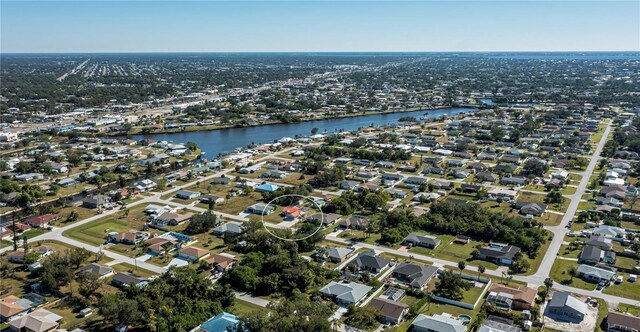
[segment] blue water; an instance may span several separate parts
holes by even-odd
[[[313,128],[318,128],[318,133],[330,133],[340,131],[349,131],[372,125],[383,125],[397,122],[402,117],[412,116],[418,118],[422,117],[433,118],[448,115],[453,115],[476,111],[471,108],[448,108],[450,109],[425,110],[399,113],[377,114],[356,117],[307,121],[298,123],[278,124],[264,126],[233,128],[205,131],[177,133],[134,135],[134,139],[139,140],[144,138],[159,141],[172,141],[178,143],[194,142],[204,151],[207,158],[213,158],[222,153],[231,152],[237,148],[243,148],[252,143],[258,144],[272,142],[283,137],[293,137],[297,135],[310,135]]]

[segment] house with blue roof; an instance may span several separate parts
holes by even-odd
[[[258,192],[272,192],[277,190],[281,188],[277,185],[265,183],[256,187],[255,190]]]
[[[201,332],[219,332],[236,331],[239,322],[238,317],[234,315],[226,312],[223,312],[210,319],[201,325],[196,331]]]

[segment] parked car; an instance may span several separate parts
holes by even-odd
[[[571,231],[566,235],[570,237],[575,237],[576,235],[574,231]]]

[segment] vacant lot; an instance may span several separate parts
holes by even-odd
[[[144,212],[146,206],[143,204],[130,209],[126,217],[124,211],[78,226],[64,232],[63,234],[73,239],[97,246],[103,244],[109,232],[123,232],[133,229],[138,230],[142,228],[148,219]]]

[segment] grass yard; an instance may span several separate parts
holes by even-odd
[[[256,203],[262,199],[262,197],[259,193],[253,192],[246,196],[237,196],[224,201],[216,205],[215,210],[218,211],[231,214],[237,214],[243,211],[248,207]]]
[[[589,210],[594,209],[596,208],[596,204],[593,202],[589,202],[581,201],[578,206],[578,210]]]
[[[475,303],[482,294],[483,290],[483,288],[479,287],[471,287],[471,288],[465,291],[464,292],[461,302],[471,304],[475,304]]]
[[[577,259],[579,256],[581,252],[581,248],[579,247],[574,247],[567,245],[562,244],[559,253],[560,256],[569,258],[573,258]]]
[[[579,265],[577,262],[560,259],[556,259],[554,263],[550,272],[550,277],[555,281],[561,284],[583,289],[588,290],[594,290],[596,286],[595,284],[584,281],[578,277],[571,278],[568,272],[569,268],[573,267],[577,268]]]
[[[152,276],[157,275],[157,273],[147,270],[141,268],[137,268],[133,265],[126,263],[120,263],[112,266],[111,266],[115,273],[116,272],[130,272],[142,277],[148,277]]]
[[[148,219],[144,212],[145,205],[139,205],[129,210],[129,215],[124,218],[124,211],[119,213],[96,220],[65,231],[63,234],[73,239],[97,246],[103,244],[109,232],[122,232],[134,229],[142,229]]]
[[[29,240],[37,236],[47,233],[47,230],[44,228],[33,228],[29,230],[24,232],[19,235],[19,238],[23,238],[25,237]]]
[[[243,316],[250,313],[257,312],[264,313],[268,311],[268,309],[264,307],[245,301],[236,298],[233,305],[225,310],[235,315]]]
[[[627,280],[630,274],[624,273],[622,274],[618,274],[623,276],[623,282],[619,284],[613,284],[603,289],[603,293],[627,298],[636,300],[640,301],[640,286],[637,281],[635,282],[628,282]]]
[[[530,269],[526,272],[522,274],[526,275],[531,275],[535,273],[539,267],[543,258],[547,253],[551,241],[547,240],[543,246],[539,249],[538,254],[534,259],[529,258],[526,254],[524,255],[529,262],[530,264]],[[547,231],[547,235],[551,233]]]
[[[96,210],[87,209],[80,206],[70,206],[61,208],[56,212],[59,216],[57,221],[53,224],[62,225],[70,224],[65,222],[67,218],[71,213],[74,209],[78,215],[77,221],[83,220],[94,216],[98,214]]]
[[[618,312],[625,313],[629,313],[636,316],[640,315],[640,307],[626,304],[619,304],[616,310]]]
[[[60,327],[69,330],[69,331],[78,328],[95,330],[100,325],[102,325],[102,317],[96,312],[85,318],[79,316],[80,311],[86,307],[79,303],[74,303],[65,299],[63,299],[56,303],[45,307],[48,310],[63,317]],[[97,309],[93,310],[97,312]]]

